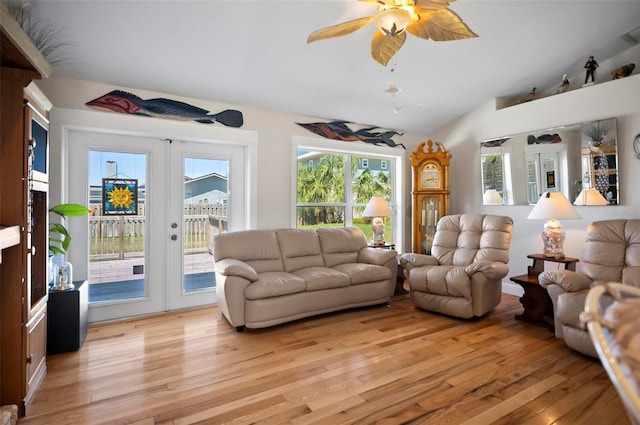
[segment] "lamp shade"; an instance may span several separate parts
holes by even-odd
[[[548,220],[544,225],[543,230],[541,234],[543,242],[545,256],[551,258],[564,258],[563,245],[565,237],[565,233],[558,219],[577,219],[581,218],[574,206],[568,200],[561,192],[544,192],[530,213],[527,219],[541,219]]]
[[[373,196],[370,200],[366,206],[363,213],[363,217],[385,217],[392,216],[393,213],[387,201],[382,197]]]
[[[411,21],[411,14],[406,10],[398,8],[389,8],[378,13],[373,23],[386,35],[395,35],[403,32]]]
[[[581,217],[575,208],[561,192],[544,192],[530,213],[527,218],[532,219],[580,219]]]
[[[483,198],[483,204],[486,205],[502,205],[503,203],[503,199],[502,197],[496,189],[489,189],[484,193]]]
[[[587,189],[583,189],[578,195],[575,201],[574,200],[574,205],[608,205],[608,202],[597,189],[593,188],[589,188]]]

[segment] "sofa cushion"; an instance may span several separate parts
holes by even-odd
[[[358,258],[358,252],[367,245],[364,235],[360,229],[351,227],[343,228],[321,228],[317,230],[320,242],[324,263],[328,267],[333,267],[339,264],[350,263],[356,263]]]
[[[311,267],[302,269],[291,272],[305,281],[307,291],[313,291],[334,288],[349,286],[351,282],[348,275],[337,270],[325,267]]]
[[[320,242],[316,231],[307,229],[278,229],[276,233],[280,247],[285,272],[290,272],[309,267],[320,267],[325,265],[321,254]]]
[[[283,266],[280,249],[275,231],[271,230],[245,230],[247,231],[225,232],[214,235],[213,240],[213,250],[214,261],[218,261],[226,258],[233,258],[245,262],[249,265],[258,273],[270,271],[284,271]]]
[[[391,271],[386,267],[377,265],[362,263],[345,263],[334,266],[333,269],[343,273],[349,277],[352,285],[379,281],[391,278]]]
[[[247,299],[260,299],[279,296],[301,292],[304,292],[306,287],[305,281],[301,277],[285,272],[266,272],[258,274],[258,280],[245,287],[244,294]]]

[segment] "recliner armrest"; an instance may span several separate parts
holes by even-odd
[[[509,270],[507,264],[499,262],[491,261],[478,261],[465,267],[464,268],[465,272],[470,276],[475,273],[480,272],[484,274],[487,278],[491,280],[496,279],[501,279],[507,275]]]
[[[548,271],[543,271],[538,277],[539,284],[546,288],[551,285],[555,284],[559,286],[567,292],[577,292],[590,288],[593,282],[592,279],[585,275],[571,270],[550,270]]]
[[[251,281],[256,281],[258,278],[257,272],[250,266],[246,263],[242,261],[235,259],[227,258],[215,262],[215,270],[223,275],[228,276],[237,276],[245,278]]]
[[[436,266],[440,264],[436,257],[429,255],[414,253],[405,253],[401,255],[400,260],[401,265],[408,270],[418,267],[425,266]]]

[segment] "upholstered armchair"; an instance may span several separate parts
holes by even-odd
[[[616,282],[640,287],[640,219],[629,220],[621,219],[594,222],[588,226],[586,240],[582,258],[575,271],[565,270],[550,270],[542,272],[538,277],[539,283],[546,288],[553,303],[555,334],[557,338],[563,339],[568,346],[584,354],[594,357],[598,355],[587,331],[579,316],[584,309],[586,296],[593,283],[597,281]]]
[[[407,253],[402,255],[400,261],[408,280],[411,297],[419,308],[462,318],[478,317],[487,313],[500,303],[502,289],[501,282],[508,272],[508,262],[513,223],[512,218],[503,216],[466,214],[443,216],[438,222],[430,255]]]

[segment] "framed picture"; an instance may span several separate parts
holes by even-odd
[[[103,196],[102,202],[103,206],[103,213],[105,216],[110,215],[137,215],[138,197],[138,179],[124,179],[102,178]]]

